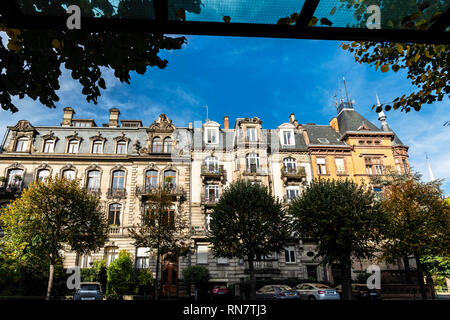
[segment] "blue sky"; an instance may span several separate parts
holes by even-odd
[[[151,124],[160,113],[166,113],[177,126],[187,126],[189,122],[206,119],[205,105],[209,105],[209,118],[223,124],[224,115],[230,116],[230,126],[234,125],[235,118],[259,116],[262,120],[264,128],[274,128],[288,120],[289,114],[293,112],[300,123],[327,124],[336,113],[333,96],[335,92],[342,95],[342,76],[346,78],[350,97],[356,101],[356,110],[378,126],[377,113],[370,110],[378,94],[382,103],[391,101],[396,97],[413,90],[404,73],[382,73],[367,66],[356,63],[351,54],[339,48],[340,41],[188,36],[188,43],[180,50],[162,52],[161,56],[170,62],[165,69],[150,68],[144,76],[133,74],[130,85],[120,83],[109,69],[104,71],[108,89],[102,92],[98,105],[88,104],[82,94],[80,85],[71,79],[69,73],[64,70],[61,82],[61,88],[58,93],[61,99],[53,111],[37,102],[27,98],[22,100],[14,99],[20,111],[14,114],[0,110],[0,136],[4,135],[6,125],[14,125],[18,120],[27,119],[34,125],[59,125],[62,118],[62,109],[67,106],[74,107],[77,118],[92,118],[100,125],[108,121],[108,109],[114,107],[121,109],[121,119],[142,119],[145,126]],[[425,157],[428,152],[435,177],[447,180],[444,185],[445,195],[450,196],[450,126],[442,126],[450,118],[450,102],[447,97],[444,101],[424,106],[420,112],[413,111],[409,113],[394,111],[387,112],[388,123],[397,133],[402,141],[409,146],[410,161],[415,170],[422,172],[425,181],[429,180]]]

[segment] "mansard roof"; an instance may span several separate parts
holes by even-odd
[[[339,113],[339,115],[337,116],[339,131],[343,136],[346,132],[369,131],[378,132],[383,131],[356,111],[354,110],[346,109]]]
[[[301,126],[306,130],[308,137],[310,146],[347,146],[347,144],[340,140],[340,134],[335,131],[331,126],[327,125],[316,125],[309,124]]]

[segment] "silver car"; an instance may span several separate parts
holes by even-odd
[[[80,288],[76,291],[74,295],[73,300],[101,300],[103,299],[101,287],[101,284],[97,282],[83,282],[81,283],[80,284]]]
[[[303,283],[293,287],[297,291],[301,299],[316,300],[340,300],[340,296],[337,291],[333,288],[329,286],[323,284],[317,283]]]
[[[298,299],[299,297],[297,291],[286,285],[281,285],[274,284],[276,285],[268,285],[264,286],[259,290],[257,292],[257,299]]]

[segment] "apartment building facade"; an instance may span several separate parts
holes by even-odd
[[[141,120],[119,120],[120,112],[117,108],[110,109],[109,123],[98,127],[93,119],[75,119],[75,110],[65,107],[62,122],[59,126],[34,126],[25,119],[7,129],[0,151],[0,174],[6,178],[0,188],[0,206],[5,206],[20,194],[23,189],[32,182],[56,175],[79,179],[84,187],[100,198],[110,224],[109,239],[104,248],[85,256],[79,256],[72,252],[64,252],[64,266],[89,267],[94,260],[105,259],[108,264],[116,258],[120,250],[128,250],[134,258],[136,267],[155,269],[155,258],[146,248],[136,248],[128,232],[129,227],[139,224],[143,212],[148,209],[148,196],[157,186],[166,185],[174,196],[173,213],[187,216],[194,231],[190,254],[174,260],[163,260],[161,265],[163,290],[172,295],[183,295],[182,270],[189,265],[203,265],[209,269],[212,282],[228,284],[236,283],[248,277],[248,264],[243,260],[214,257],[206,237],[209,227],[210,215],[225,188],[236,179],[243,179],[264,185],[287,204],[300,193],[313,178],[346,178],[369,181],[370,175],[383,173],[386,166],[397,166],[399,171],[407,169],[408,149],[388,126],[384,115],[380,114],[381,128],[377,127],[354,110],[352,106],[341,104],[337,117],[332,119],[329,125],[300,124],[291,113],[288,121],[273,129],[265,129],[258,117],[236,119],[234,127],[230,129],[229,118],[224,116],[223,126],[216,121],[195,122],[187,127],[176,127],[166,115],[162,114],[148,126],[144,126]],[[284,250],[265,257],[256,257],[256,276],[263,279],[310,278],[325,281],[333,280],[333,270],[318,265],[314,242],[301,241],[288,245]],[[396,268],[387,264],[385,268]]]

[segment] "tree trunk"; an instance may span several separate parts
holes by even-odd
[[[52,261],[50,264],[49,271],[48,288],[47,286],[46,300],[50,300],[53,283],[54,267],[54,265]]]
[[[424,278],[423,269],[420,261],[420,257],[416,254],[414,257],[417,265],[417,270],[418,272],[420,289],[422,297],[422,300],[427,300],[427,293],[424,282]]]
[[[411,280],[410,269],[409,259],[407,255],[406,257],[403,258],[403,260],[405,271],[405,275],[407,284],[411,284]]]
[[[256,300],[256,282],[254,270],[254,260],[252,255],[248,260],[249,265],[250,281],[250,286],[249,299],[252,300]]]
[[[158,245],[157,252],[156,270],[155,273],[155,281],[154,296],[154,300],[158,300],[159,288],[159,274],[160,256],[160,252],[159,247]]]
[[[351,262],[347,262],[347,263],[340,263],[342,275],[342,289],[343,299],[346,300],[352,300],[353,298],[352,288],[351,281]]]
[[[435,296],[434,285],[433,279],[431,273],[429,271],[425,271],[427,285],[430,285],[432,289],[431,294],[432,301],[433,300],[435,300]]]

